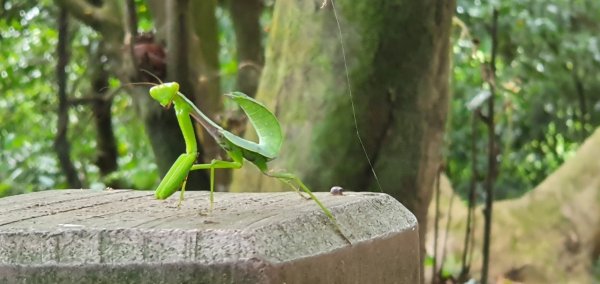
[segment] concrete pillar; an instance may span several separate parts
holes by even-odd
[[[419,283],[419,254],[417,220],[404,206],[386,194],[348,192],[338,197],[327,193],[315,193],[335,216],[345,236],[352,242],[351,246],[337,233],[334,226],[312,200],[303,199],[295,193],[216,193],[213,211],[209,210],[208,194],[204,192],[186,192],[186,200],[177,208],[177,196],[165,201],[155,200],[152,192],[121,190],[100,191],[82,190],[52,190],[9,197],[0,199],[0,283],[362,283]]]

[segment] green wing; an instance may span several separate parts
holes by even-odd
[[[276,158],[279,153],[283,140],[282,129],[275,115],[266,108],[263,104],[248,96],[239,92],[234,92],[226,95],[234,100],[244,111],[257,132],[259,144],[239,137],[227,131],[223,131],[223,136],[236,146],[252,151],[271,159]]]

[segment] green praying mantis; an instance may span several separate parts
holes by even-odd
[[[210,203],[211,209],[214,201],[214,177],[215,169],[238,169],[242,167],[244,160],[251,162],[266,176],[277,178],[299,192],[297,186],[303,190],[316,203],[335,226],[337,232],[348,242],[349,241],[342,232],[334,216],[298,177],[288,172],[276,172],[268,169],[267,162],[277,157],[283,142],[283,137],[281,127],[276,117],[264,105],[252,98],[240,92],[225,94],[239,105],[246,114],[254,127],[258,136],[258,143],[244,139],[224,129],[210,119],[179,91],[179,83],[171,82],[153,86],[149,92],[152,98],[160,103],[163,107],[168,108],[173,104],[177,119],[182,132],[186,147],[186,152],[181,154],[161,181],[155,192],[156,199],[166,199],[172,195],[181,188],[179,203],[183,200],[188,175],[189,171],[206,169],[210,170]],[[194,164],[198,154],[195,133],[191,118],[201,124],[227,154],[232,161],[214,160],[209,163],[203,164]]]

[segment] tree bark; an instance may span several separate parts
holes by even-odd
[[[572,73],[572,77],[575,85],[575,89],[577,96],[579,105],[579,112],[577,113],[579,116],[579,120],[581,124],[580,137],[580,141],[584,141],[588,134],[586,129],[587,123],[587,115],[588,111],[585,89],[582,81],[577,73],[578,71],[575,67]]]
[[[261,0],[229,0],[229,9],[235,31],[238,66],[238,70],[236,82],[236,90],[244,93],[254,98],[256,93],[264,61],[263,50],[261,43],[262,36],[259,19],[263,9],[263,5]]]
[[[483,284],[488,284],[489,261],[490,255],[489,251],[492,231],[492,223],[494,196],[494,186],[498,160],[496,148],[495,116],[496,78],[496,65],[497,45],[498,10],[494,8],[493,15],[491,37],[492,37],[491,60],[489,63],[490,76],[487,83],[490,89],[490,97],[487,102],[488,108],[488,112],[486,121],[488,129],[488,171],[486,176],[485,185],[486,193],[485,198],[484,221],[483,263],[482,272],[482,277],[480,281]]]
[[[219,45],[217,23],[215,12],[217,5],[215,0],[208,1],[191,1],[188,11],[189,11],[191,20],[190,26],[191,34],[188,42],[190,46],[190,51],[187,55],[191,79],[195,92],[195,102],[199,109],[215,120],[217,114],[222,111],[222,96],[220,88],[219,61]],[[203,162],[210,162],[211,160],[222,156],[221,149],[204,128],[196,123],[196,132],[199,133],[204,151],[204,157]],[[217,175],[217,185],[221,191],[225,183],[229,183],[227,175],[223,175],[224,171],[220,171]]]
[[[67,137],[68,125],[68,102],[66,86],[67,82],[66,66],[69,60],[69,33],[68,14],[67,10],[62,8],[58,17],[58,33],[57,54],[58,60],[56,68],[58,91],[58,99],[59,103],[58,107],[57,134],[55,139],[54,146],[62,170],[66,178],[69,187],[74,188],[82,188],[82,183],[78,176],[77,171],[70,157],[70,144]]]
[[[490,251],[490,262],[488,282],[496,283],[510,280],[521,283],[594,283],[593,269],[600,256],[600,189],[600,163],[597,158],[600,154],[600,127],[580,146],[576,153],[558,169],[532,190],[519,198],[501,201],[494,204],[493,227],[497,237],[492,239]],[[452,213],[441,216],[440,223],[444,224],[450,221],[447,248],[449,259],[459,259],[464,248],[463,242],[469,209],[461,202],[455,202],[452,208]],[[474,233],[471,247],[479,248],[483,241],[483,206],[479,205],[474,211],[473,218],[478,221],[473,227]],[[481,274],[482,252],[478,249],[472,250],[470,257],[472,264],[469,278],[476,278]],[[454,194],[448,179],[444,178],[441,185],[441,208],[448,208]],[[429,238],[429,248],[433,239]],[[430,212],[435,210],[431,205]]]
[[[112,102],[112,98],[107,99],[103,99],[106,94],[108,83],[108,74],[104,68],[104,64],[101,61],[103,45],[99,44],[96,51],[90,51],[90,66],[91,70],[90,75],[92,83],[92,91],[94,96],[99,98],[92,103],[92,110],[97,133],[97,152],[96,165],[98,166],[101,176],[104,177],[118,169],[117,157],[118,158],[116,138],[115,137],[112,124],[112,115],[111,110]],[[117,184],[109,184],[113,188]]]
[[[189,12],[189,1],[185,0],[170,0],[165,3],[166,13],[165,23],[167,27],[166,41],[167,45],[167,77],[168,81],[177,81],[180,85],[180,91],[194,101],[194,88],[190,72],[188,58],[190,47],[189,40],[191,36],[190,29]],[[168,110],[162,110],[168,112],[153,120],[153,126],[147,124],[147,127],[156,127],[156,125],[164,125],[165,122],[160,122],[168,117],[170,128],[168,134],[161,139],[170,139],[176,137],[177,145],[155,145],[155,147],[164,147],[175,146],[178,150],[171,158],[162,165],[165,167],[164,175],[178,156],[185,152],[183,137],[177,123],[173,110]],[[202,171],[197,171],[190,174],[188,181],[191,189],[198,189],[208,184],[208,177],[206,173]],[[198,158],[202,161],[203,151],[203,147],[198,142],[200,154]]]
[[[397,198],[416,215],[420,223],[420,235],[425,235],[427,208],[430,201],[435,174],[441,158],[442,138],[445,125],[449,97],[448,82],[450,45],[449,36],[455,1],[383,1],[358,1],[340,0],[335,2],[343,35],[358,126],[368,154],[378,175],[383,191]],[[280,1],[276,3],[264,70],[256,97],[277,114],[285,132],[285,141],[279,158],[271,163],[271,167],[286,169],[298,174],[313,190],[327,190],[336,184],[350,190],[379,190],[357,138],[345,73],[343,56],[331,3],[320,9],[322,1]],[[235,174],[231,190],[281,190],[284,186],[247,168]],[[253,131],[247,131],[247,137],[255,138]]]

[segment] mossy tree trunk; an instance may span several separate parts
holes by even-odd
[[[359,130],[384,192],[394,196],[414,212],[420,222],[421,234],[425,233],[426,214],[436,170],[441,160],[442,139],[446,118],[449,94],[449,36],[455,1],[433,1],[390,0],[366,1],[336,0],[335,3],[343,35]],[[270,164],[273,169],[286,169],[298,174],[313,190],[324,191],[337,184],[349,190],[379,190],[357,138],[345,73],[343,56],[331,2],[321,9],[322,1],[277,1],[266,53],[266,62],[256,99],[267,103],[269,108],[275,111],[285,131],[285,141],[280,157]],[[235,172],[232,190],[282,190],[285,186],[267,177],[262,176],[250,166],[241,171]],[[247,136],[255,135],[251,130]]]
[[[600,189],[600,162],[597,158],[600,154],[600,128],[598,128],[560,168],[547,177],[543,182],[521,197],[498,202],[494,204],[488,283],[502,278],[519,283],[598,283],[598,268],[600,264]],[[444,176],[441,186],[440,207],[450,212],[440,216],[439,223],[444,224],[450,221],[448,235],[440,237],[437,241],[447,244],[444,248],[447,264],[449,259],[458,259],[462,256],[468,210],[463,202],[451,201],[454,193],[448,179]],[[470,258],[470,265],[467,277],[479,278],[481,274],[483,229],[483,207],[474,210],[475,224]],[[433,246],[433,238],[429,238],[429,247]],[[436,207],[430,206],[430,213],[434,212]],[[429,220],[433,221],[435,217],[431,216]]]

